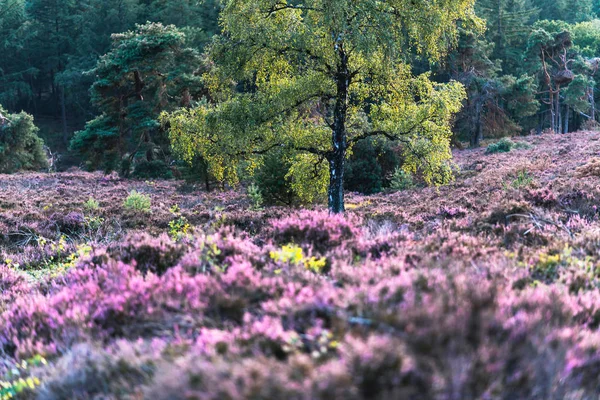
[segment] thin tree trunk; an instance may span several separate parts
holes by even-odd
[[[474,115],[472,119],[470,145],[473,149],[479,147],[482,139],[482,128],[481,121],[482,105],[480,99],[475,99],[475,108]]]
[[[63,131],[63,141],[65,145],[68,145],[69,140],[69,136],[67,118],[66,106],[65,93],[64,87],[60,87],[61,105],[61,115]]]
[[[565,134],[569,133],[569,115],[570,109],[567,105],[564,116],[564,132]]]
[[[556,128],[555,104],[553,92],[551,86],[548,87],[550,87],[549,100],[551,119],[551,125],[550,127],[552,131],[556,132],[555,128]]]
[[[591,107],[590,114],[590,119],[595,121],[596,107],[595,103],[594,86],[592,85],[590,89],[590,94],[589,99]]]
[[[348,91],[350,83],[350,75],[348,65],[348,57],[344,50],[342,43],[337,43],[337,48],[340,58],[336,77],[337,81],[337,90],[336,103],[334,111],[334,120],[332,136],[332,140],[333,150],[328,154],[327,159],[329,163],[330,175],[330,182],[328,190],[328,205],[331,213],[342,213],[345,211],[344,196],[344,186],[345,158],[347,146],[347,141],[346,122],[348,102]]]
[[[555,123],[555,132],[557,133],[561,133],[562,127],[562,120],[560,102],[560,87],[558,87],[557,90],[555,108],[556,106],[555,113],[556,118]]]

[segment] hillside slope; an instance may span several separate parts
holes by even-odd
[[[597,208],[600,191],[600,132],[527,137],[530,148],[490,156],[483,150],[456,151],[457,182],[441,188],[424,188],[373,196],[350,195],[348,216],[331,216],[321,210],[290,211],[281,207],[252,211],[247,196],[235,192],[207,193],[177,182],[137,182],[79,172],[52,175],[34,174],[0,176],[0,244],[5,266],[0,266],[0,320],[1,372],[7,381],[18,381],[9,371],[21,361],[35,357],[19,375],[33,380],[28,395],[43,399],[69,398],[150,399],[535,399],[595,399],[599,394],[600,336],[600,225]],[[132,189],[151,196],[150,210],[129,210],[122,204]]]

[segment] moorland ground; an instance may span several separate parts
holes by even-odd
[[[597,209],[600,198],[600,132],[578,132],[569,134],[532,136],[521,140],[529,145],[507,153],[487,154],[484,149],[455,151],[456,179],[453,184],[365,196],[350,193],[346,216],[330,215],[323,209],[303,210],[275,207],[256,208],[242,190],[205,192],[198,186],[182,182],[121,180],[118,176],[79,172],[0,175],[0,310],[1,368],[6,382],[24,381],[23,396],[46,399],[75,398],[231,399],[244,398],[444,399],[499,398],[590,399],[598,397],[600,361],[600,223]],[[134,190],[138,198],[125,203]]]

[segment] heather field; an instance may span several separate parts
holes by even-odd
[[[519,139],[527,144],[506,153],[486,154],[485,149],[455,151],[456,182],[442,187],[422,187],[370,196],[349,194],[346,215],[331,215],[324,209],[257,208],[242,189],[207,192],[201,187],[178,181],[135,181],[98,173],[20,174],[0,176],[0,376],[0,399],[16,394],[25,399],[594,399],[600,398],[600,195],[600,132],[580,132],[562,135],[547,134]]]

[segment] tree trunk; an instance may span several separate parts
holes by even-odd
[[[348,91],[350,83],[350,75],[348,67],[348,55],[344,52],[343,44],[338,42],[336,45],[340,58],[336,76],[337,84],[337,90],[332,137],[332,151],[328,153],[327,158],[329,163],[330,175],[330,181],[328,191],[328,205],[330,213],[342,213],[345,211],[344,196],[344,183],[345,161],[347,142],[346,122],[348,102]]]
[[[556,132],[555,127],[556,129],[556,122],[555,107],[555,103],[553,93],[551,86],[548,87],[550,87],[549,100],[551,119],[551,125],[550,127],[552,131]]]
[[[594,87],[593,84],[590,88],[590,92],[589,99],[591,107],[590,114],[591,120],[595,121],[596,108],[595,103]]]
[[[564,132],[565,134],[569,133],[569,114],[570,110],[568,106],[567,106],[565,111],[564,118]]]
[[[481,142],[483,138],[483,128],[481,119],[482,113],[483,108],[482,99],[478,99],[476,105],[476,117],[475,121],[474,142],[474,147],[479,147]]]
[[[60,87],[61,105],[61,116],[63,132],[63,141],[66,146],[68,145],[69,141],[69,136],[67,118],[66,106],[65,93],[64,87]]]
[[[557,90],[555,107],[555,129],[555,133],[561,133],[562,125],[561,117],[560,98],[560,87],[558,87]]]

